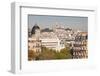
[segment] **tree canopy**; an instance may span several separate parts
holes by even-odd
[[[28,56],[28,60],[48,60],[61,59],[71,59],[72,57],[70,50],[68,47],[64,48],[59,51],[52,49],[47,48],[42,46],[41,48],[41,52],[38,52],[38,53],[31,50],[29,50]]]

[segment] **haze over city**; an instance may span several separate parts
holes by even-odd
[[[45,15],[28,15],[28,22],[29,28],[31,28],[35,25],[33,24],[38,24],[40,28],[44,29],[42,28],[48,28],[52,29],[55,25],[59,25],[66,28],[72,28],[74,30],[80,30],[86,32],[88,31],[88,18],[86,17],[81,17],[75,16],[77,17],[73,16],[53,16],[47,15],[49,16]]]

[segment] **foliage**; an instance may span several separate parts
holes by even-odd
[[[61,52],[56,52],[56,58],[59,59],[71,59],[72,57],[71,52],[70,54],[70,49],[68,48],[64,48],[59,51]]]
[[[38,53],[33,51],[29,50],[29,55],[28,53],[29,60],[47,60],[60,59],[71,59],[72,57],[70,50],[68,47],[64,48],[59,51],[52,49],[47,48],[42,46],[41,48],[41,52]]]
[[[28,53],[28,60],[33,60],[36,56],[35,52],[33,50],[29,50]]]

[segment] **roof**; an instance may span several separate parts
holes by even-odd
[[[40,28],[37,24],[35,24],[32,29],[31,32],[31,34],[35,34],[35,30],[37,29],[41,29]]]
[[[44,28],[46,29],[42,29],[41,32],[53,32],[53,30],[48,28]]]

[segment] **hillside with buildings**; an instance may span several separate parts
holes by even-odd
[[[76,31],[72,30],[74,29],[69,28],[65,28],[62,26],[56,25],[54,28],[50,29],[52,28],[47,28],[41,29],[38,24],[35,24],[32,28],[28,30],[28,37],[29,35],[28,40],[28,60],[45,60],[60,59],[77,59],[86,58],[88,57],[87,46],[88,35],[87,32],[79,31],[78,30]]]

